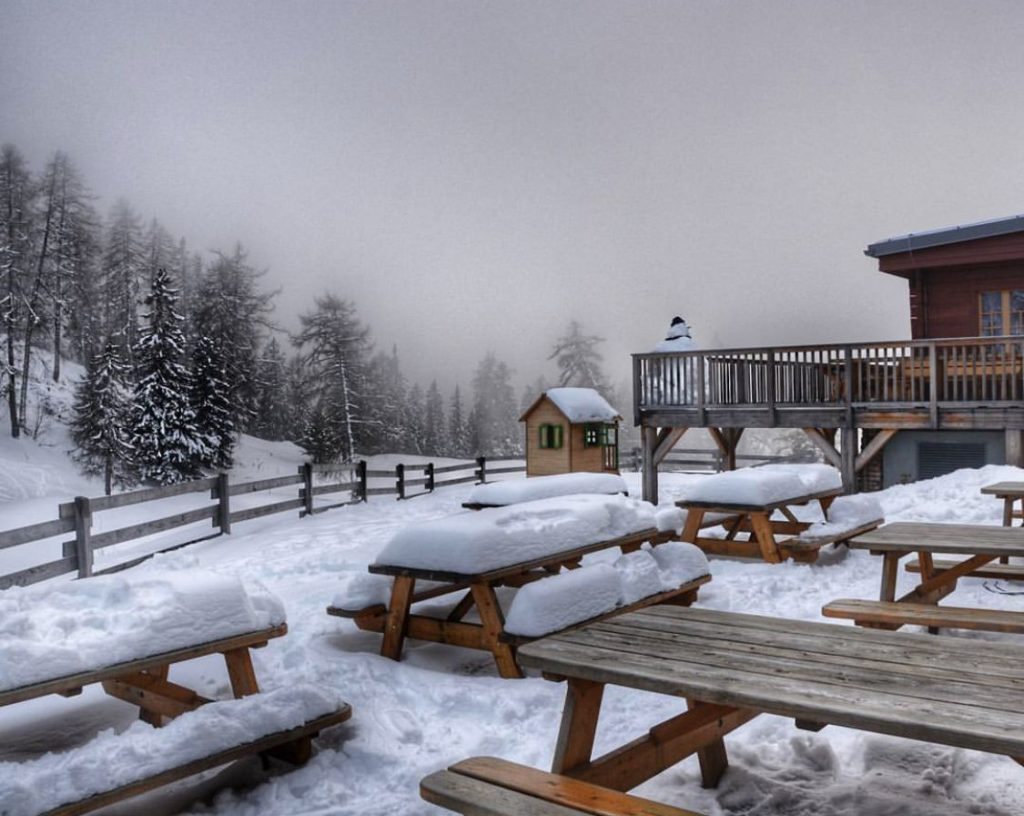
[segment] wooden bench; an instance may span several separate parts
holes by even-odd
[[[465,760],[423,779],[420,788],[422,798],[431,803],[468,816],[700,816],[695,813],[564,776],[546,772],[493,757],[478,757]]]
[[[1024,633],[1024,613],[1014,611],[956,607],[945,607],[929,604],[862,600],[856,599],[840,599],[829,602],[821,609],[824,617],[851,619],[859,626],[874,628],[895,629],[905,625],[918,625],[932,629],[941,628],[982,630],[1012,633]]]
[[[234,698],[249,697],[260,692],[248,649],[266,646],[269,640],[286,634],[288,627],[284,623],[263,630],[241,634],[13,688],[0,692],[0,707],[53,694],[69,697],[79,694],[85,686],[100,683],[107,694],[138,706],[141,719],[157,727],[174,718],[218,703],[168,679],[170,665],[216,653],[223,655]],[[151,776],[100,791],[81,801],[68,803],[46,812],[48,816],[70,816],[87,812],[220,765],[254,754],[270,756],[298,765],[306,763],[312,753],[312,740],[321,730],[349,719],[352,708],[345,704],[329,714],[316,717],[292,729],[262,734],[252,742],[216,751]]]

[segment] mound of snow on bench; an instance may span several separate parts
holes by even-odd
[[[777,464],[725,472],[697,480],[687,488],[682,500],[686,502],[743,506],[761,506],[804,496],[840,489],[842,485],[841,476],[835,468],[822,464]]]
[[[539,637],[612,612],[617,608],[638,602],[648,597],[676,589],[689,582],[710,574],[706,555],[697,547],[688,543],[673,541],[623,555],[613,564],[603,563],[567,571],[526,585],[517,592],[506,617],[505,632],[526,637]]]
[[[287,731],[339,710],[344,704],[337,695],[306,684],[298,684],[233,700],[213,702],[181,715],[158,729],[138,720],[118,735],[107,729],[81,747],[65,753],[50,753],[26,762],[0,762],[0,801],[4,816],[30,816],[150,777],[180,766],[279,732]]]
[[[840,539],[846,534],[870,524],[878,524],[884,521],[884,512],[878,499],[868,494],[854,494],[835,498],[828,511],[828,521],[817,522],[799,535],[798,539],[802,541],[813,541],[821,539],[835,540]]]
[[[255,581],[247,587],[236,577],[200,570],[182,570],[156,574],[148,570],[134,575],[130,572],[87,578],[61,584],[8,589],[0,594],[0,692],[42,682],[279,625],[286,620],[281,601]]]
[[[490,483],[477,486],[470,492],[466,504],[479,505],[501,506],[573,494],[624,494],[628,492],[625,481],[618,474],[602,473],[569,473]]]
[[[399,531],[381,551],[374,563],[378,565],[464,574],[478,574],[554,555],[598,542],[658,528],[658,524],[674,523],[675,516],[659,513],[651,503],[623,496],[571,495],[459,514],[410,526]]]

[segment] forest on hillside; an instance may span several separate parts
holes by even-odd
[[[616,405],[618,398],[602,369],[599,338],[571,319],[547,356],[557,364],[557,383],[539,378],[516,395],[511,367],[488,350],[468,378],[470,387],[442,394],[435,380],[426,387],[405,377],[395,345],[376,340],[345,293],[327,293],[314,299],[291,335],[273,322],[274,293],[261,285],[263,274],[240,245],[203,254],[193,250],[184,237],[171,235],[154,216],[147,221],[123,198],[101,215],[85,181],[68,154],[58,151],[36,172],[15,145],[5,144],[0,152],[0,373],[10,435],[33,433],[27,418],[31,361],[46,349],[53,381],[60,381],[62,358],[84,365],[85,375],[76,385],[72,432],[78,461],[86,471],[104,475],[108,484],[169,483],[229,465],[237,432],[298,443],[315,462],[350,461],[358,455],[392,452],[451,457],[517,457],[523,446],[518,414],[551,384],[595,387]]]

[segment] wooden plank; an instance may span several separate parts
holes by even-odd
[[[981,494],[992,495],[1000,498],[1013,497],[1017,498],[1024,497],[1024,482],[1020,482],[1004,481],[985,486],[980,489]]]
[[[281,624],[270,628],[194,645],[130,661],[70,675],[0,692],[0,706],[80,687],[161,666],[242,647],[255,647],[264,644],[270,639],[287,634],[287,624]]]
[[[311,493],[315,496],[353,490],[358,487],[358,482],[346,482],[342,483],[335,483],[319,485],[314,486]],[[301,493],[304,498],[305,490],[301,490]],[[389,492],[394,492],[392,488]]]
[[[531,795],[521,793],[461,774],[443,770],[426,776],[420,783],[420,795],[427,802],[467,816],[584,816],[585,812],[546,801]]]
[[[552,768],[554,774],[589,763],[592,753],[605,684],[571,677],[567,684],[565,700],[557,738]]]
[[[501,641],[501,635],[504,629],[504,617],[492,586],[484,582],[473,583],[470,589],[480,618],[484,642],[493,654],[501,678],[520,678],[524,675],[516,662],[514,651],[510,645]]]
[[[690,811],[629,795],[605,787],[585,783],[572,778],[550,773],[490,757],[476,757],[458,763],[450,768],[450,772],[573,808],[575,812],[601,816],[698,816]]]
[[[51,562],[31,567],[0,577],[0,590],[18,586],[26,586],[77,570],[77,558],[72,555]]]
[[[837,599],[823,606],[822,614],[827,617],[852,619],[859,625],[875,623],[995,631],[1015,633],[1024,633],[1024,612],[1001,610],[940,606],[902,602],[887,602],[850,599]]]
[[[742,512],[747,513],[773,511],[784,507],[804,505],[816,500],[825,499],[842,495],[842,488],[837,488],[829,490],[781,499],[776,501],[757,505],[738,503],[704,501],[683,499],[676,502],[677,506],[686,509],[692,508],[715,512],[730,513]]]
[[[437,487],[462,484],[477,481],[477,477],[474,475],[455,479],[440,480],[436,480],[435,485]]]
[[[390,600],[387,608],[385,629],[381,649],[381,655],[394,660],[400,660],[415,583],[415,579],[409,576],[399,575],[394,578]]]
[[[476,470],[476,462],[468,462],[464,464],[451,465],[440,467],[435,467],[434,470],[435,475],[438,474],[469,470]]]
[[[329,727],[345,722],[351,715],[351,707],[346,705],[339,711],[311,720],[296,728],[274,733],[261,738],[184,764],[160,773],[92,796],[79,802],[66,804],[46,812],[39,816],[77,816],[132,797],[156,788],[251,755],[263,753],[277,746],[285,745],[315,735]]]
[[[123,542],[206,520],[211,520],[216,517],[219,506],[215,504],[193,510],[180,513],[154,520],[94,535],[91,539],[93,548],[98,549],[118,544]]]
[[[232,512],[230,518],[232,523],[245,521],[277,513],[298,509],[304,507],[305,503],[303,499],[293,499],[271,504]]]
[[[0,532],[0,550],[62,534],[74,529],[74,516],[48,521]]]
[[[1014,580],[1024,580],[1024,565],[994,564],[989,564],[971,571],[968,577]],[[937,573],[954,568],[963,562],[939,559],[935,559],[933,563],[933,568]],[[921,565],[918,559],[914,559],[905,566],[905,571],[917,573],[921,572]]]
[[[141,672],[138,672],[103,681],[104,692],[112,696],[138,706],[142,710],[164,717],[173,718],[212,701],[199,695],[193,690],[168,681],[163,677]]]
[[[217,477],[210,477],[176,484],[90,499],[93,511],[97,512],[180,495],[211,490],[216,486]]]
[[[1024,528],[1012,528],[990,525],[894,522],[851,540],[848,545],[853,549],[865,549],[873,551],[895,551],[912,552],[924,550],[934,553],[962,554],[969,555],[984,553],[996,555],[1024,556]]]
[[[290,475],[249,482],[241,483],[230,485],[229,491],[229,495],[234,496],[274,489],[281,487],[303,484],[303,479],[301,475]]]

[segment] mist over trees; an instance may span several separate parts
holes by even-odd
[[[38,433],[40,416],[30,417],[29,374],[45,359],[54,381],[60,381],[62,359],[82,364],[86,372],[76,385],[71,432],[75,457],[84,470],[103,476],[107,490],[139,481],[166,483],[229,467],[238,433],[298,443],[314,462],[344,462],[379,452],[455,458],[521,456],[523,443],[519,414],[550,385],[542,372],[518,396],[512,382],[515,372],[492,351],[482,350],[479,365],[447,394],[437,384],[407,380],[395,344],[376,344],[354,303],[339,293],[324,292],[299,319],[299,331],[290,336],[271,320],[276,293],[260,286],[263,273],[238,243],[229,251],[192,252],[185,238],[173,235],[155,218],[145,219],[122,197],[103,216],[69,155],[56,151],[38,174],[33,172],[16,146],[7,144],[0,151],[0,378],[11,436]],[[572,320],[546,357],[557,365],[557,384],[598,388],[614,403],[597,347],[603,341]]]

